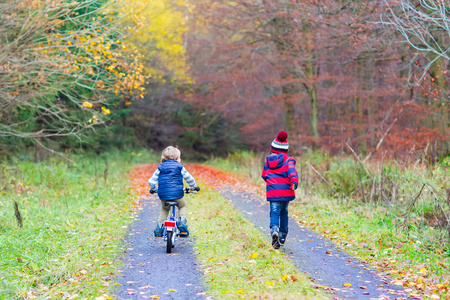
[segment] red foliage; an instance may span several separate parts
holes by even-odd
[[[392,30],[381,27],[374,21],[378,21],[385,8],[383,1],[345,2],[335,0],[315,1],[291,1],[287,3],[271,0],[264,0],[260,5],[252,1],[238,0],[232,7],[213,0],[202,0],[197,5],[197,19],[190,38],[188,50],[196,83],[195,103],[221,113],[232,122],[239,124],[249,146],[259,150],[267,149],[267,145],[280,129],[288,130],[292,150],[298,152],[304,146],[323,147],[333,152],[343,148],[345,142],[364,152],[373,151],[379,145],[391,155],[406,155],[412,150],[424,149],[432,142],[441,153],[450,151],[448,140],[449,103],[442,101],[445,90],[441,81],[437,84],[437,75],[426,78],[417,85],[415,72],[421,72],[420,67],[410,63],[413,58],[423,65],[427,58],[411,51],[401,43],[401,37]],[[435,72],[444,73],[442,67]]]

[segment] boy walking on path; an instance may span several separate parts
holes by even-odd
[[[154,231],[155,237],[162,237],[164,230],[163,223],[168,217],[170,206],[165,206],[165,201],[177,201],[178,203],[180,220],[178,227],[183,236],[188,236],[189,234],[186,223],[187,211],[186,201],[183,199],[184,193],[183,177],[192,189],[197,186],[195,180],[192,176],[184,167],[181,163],[181,154],[180,150],[172,146],[169,146],[163,150],[161,158],[162,163],[158,167],[148,182],[151,189],[158,192],[158,195],[161,201],[161,209],[156,228]],[[158,190],[156,185],[158,182]]]
[[[273,248],[277,249],[284,245],[288,231],[288,208],[289,202],[295,199],[295,190],[298,186],[298,174],[295,168],[296,161],[288,155],[289,144],[287,140],[288,134],[284,131],[280,131],[271,144],[271,150],[272,154],[266,157],[262,177],[266,182],[266,195],[267,199],[270,203],[270,225],[272,240],[272,244]]]

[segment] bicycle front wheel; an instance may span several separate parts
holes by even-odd
[[[167,242],[166,253],[171,253],[173,245],[173,238],[174,232],[172,231],[168,231],[167,234]]]

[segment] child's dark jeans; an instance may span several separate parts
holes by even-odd
[[[279,228],[279,236],[280,240],[285,240],[288,232],[288,219],[289,221],[288,212],[288,208],[289,202],[287,201],[270,201],[270,227],[273,231],[273,227],[276,226]]]

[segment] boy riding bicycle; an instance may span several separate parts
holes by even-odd
[[[192,176],[184,167],[181,163],[181,154],[180,150],[172,146],[169,146],[163,150],[161,158],[161,163],[148,182],[152,190],[157,190],[161,203],[161,208],[156,228],[154,231],[155,237],[162,237],[164,232],[163,222],[167,219],[169,213],[170,207],[165,205],[165,201],[174,201],[178,202],[179,212],[180,219],[178,223],[178,229],[182,232],[186,232],[185,236],[189,235],[188,227],[186,223],[187,211],[186,201],[183,199],[184,193],[183,177],[192,189],[197,186],[195,180]],[[158,182],[158,190],[156,185]]]

